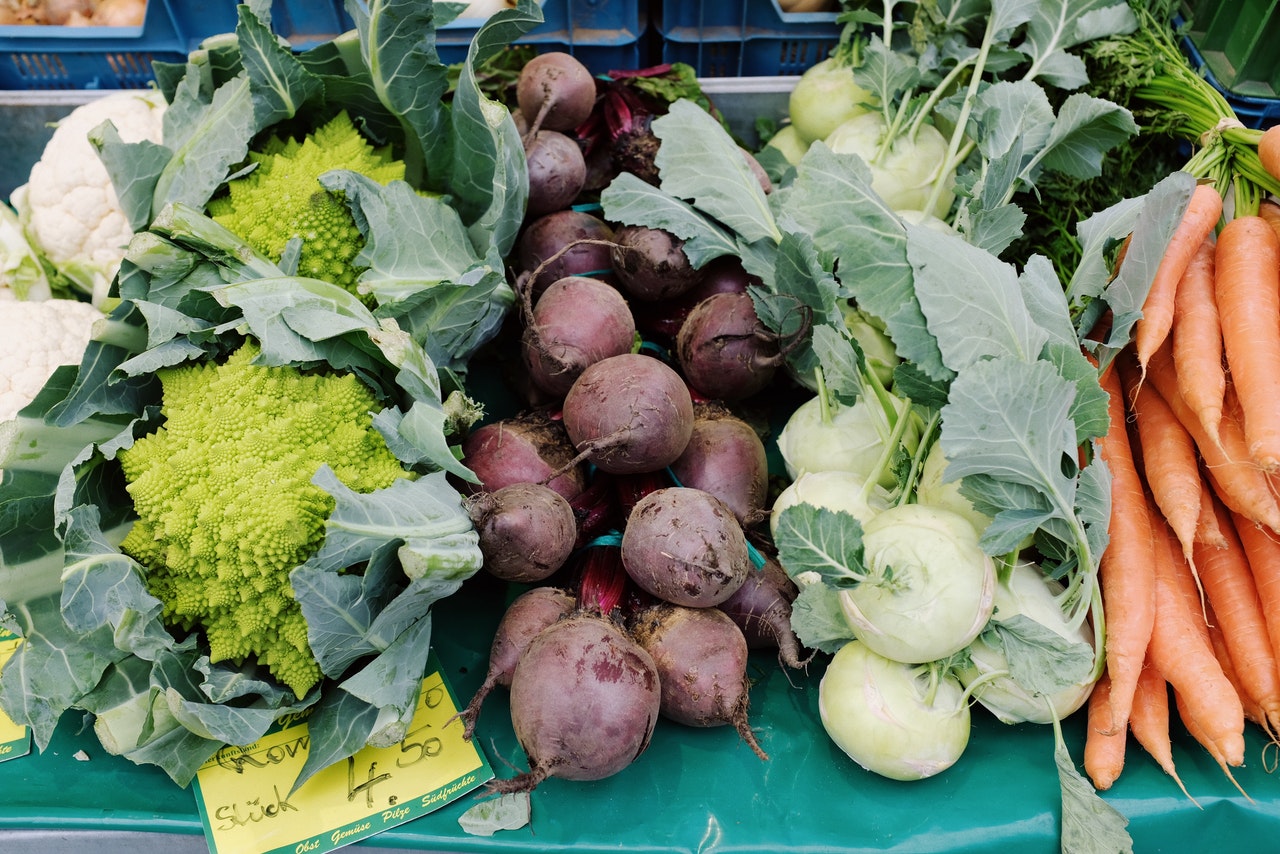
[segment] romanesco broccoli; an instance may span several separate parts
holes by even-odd
[[[355,294],[360,269],[352,264],[365,241],[342,197],[327,190],[318,180],[326,172],[341,169],[357,172],[383,185],[405,178],[404,162],[393,158],[387,148],[375,148],[361,135],[344,110],[301,141],[271,137],[260,151],[249,153],[256,168],[228,182],[228,193],[209,201],[208,214],[217,222],[244,238],[254,249],[275,261],[280,261],[291,238],[302,240],[297,274],[338,284]]]
[[[289,583],[288,573],[320,549],[334,500],[310,480],[321,465],[328,464],[341,481],[356,492],[370,492],[409,476],[372,424],[372,413],[380,409],[373,395],[353,374],[305,374],[294,368],[253,365],[259,347],[247,342],[226,360],[161,369],[163,425],[118,454],[138,519],[120,547],[145,567],[149,591],[164,603],[164,620],[185,630],[203,629],[212,661],[254,659],[301,698],[322,676],[308,643],[306,622]]]

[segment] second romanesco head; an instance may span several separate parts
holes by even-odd
[[[244,238],[256,250],[275,261],[280,261],[290,240],[297,238],[301,243],[297,275],[325,280],[357,294],[356,283],[361,270],[353,263],[365,242],[343,198],[327,190],[318,179],[328,171],[343,169],[357,172],[383,185],[405,178],[405,163],[393,158],[388,148],[376,148],[365,139],[344,111],[301,140],[273,137],[259,150],[249,155],[256,168],[228,182],[228,193],[210,200],[207,211],[214,220]]]
[[[352,374],[305,374],[291,367],[269,367],[252,364],[259,348],[248,342],[224,361],[179,366],[158,371],[163,387],[162,426],[118,454],[138,519],[120,547],[146,568],[148,588],[163,603],[165,621],[184,630],[203,629],[212,662],[255,660],[301,698],[322,676],[308,642],[306,622],[289,583],[289,572],[319,550],[335,500],[310,480],[323,463],[356,492],[371,492],[410,476],[371,423],[380,407],[371,391]]]

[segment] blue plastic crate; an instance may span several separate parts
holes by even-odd
[[[145,87],[153,80],[152,62],[184,62],[189,52],[210,36],[234,30],[237,21],[236,0],[149,0],[142,27],[0,26],[0,90],[116,89]],[[273,29],[299,47],[306,47],[350,29],[353,24],[342,8],[342,0],[274,0],[272,7]]]
[[[836,12],[783,12],[777,0],[702,0],[698,2],[664,3],[654,24],[661,38],[661,61],[688,63],[703,77],[768,76],[797,75],[828,56],[838,42],[841,31]]]
[[[635,69],[655,64],[648,36],[647,4],[638,0],[542,0],[543,23],[526,33],[516,44],[532,46],[540,52],[563,51],[572,54],[594,73],[601,74],[613,69]],[[437,30],[437,46],[443,62],[456,63],[464,60],[470,43],[483,19],[460,18]]]
[[[1221,92],[1242,123],[1251,128],[1263,129],[1280,123],[1280,98],[1264,97],[1239,93],[1228,88],[1219,82],[1192,37],[1183,37],[1182,47],[1193,65],[1211,85]]]

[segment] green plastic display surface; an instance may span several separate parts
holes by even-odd
[[[660,721],[649,749],[621,773],[597,782],[545,781],[533,793],[530,825],[486,837],[466,834],[457,819],[475,800],[470,797],[352,847],[450,852],[773,852],[885,851],[1050,854],[1059,850],[1059,796],[1051,726],[1005,726],[977,708],[970,746],[957,764],[936,778],[909,783],[886,780],[857,767],[824,735],[816,709],[821,665],[806,674],[784,671],[769,653],[754,653],[751,719],[770,760],[761,762],[728,727],[697,729]],[[202,832],[193,793],[174,785],[160,770],[107,755],[78,715],[68,714],[46,751],[0,763],[0,850],[6,850],[5,835],[38,828],[85,834],[86,844],[102,833],[162,832],[199,836]],[[1275,851],[1280,844],[1280,781],[1263,767],[1264,738],[1250,725],[1247,765],[1234,774],[1253,802],[1237,791],[1207,754],[1176,728],[1174,749],[1179,771],[1197,807],[1134,745],[1123,774],[1105,798],[1129,819],[1136,852]],[[464,703],[483,678],[491,635],[510,592],[484,576],[435,608],[434,642],[446,676]],[[528,766],[510,728],[506,692],[500,688],[488,697],[476,735],[499,776],[511,776]],[[1065,721],[1064,732],[1078,766],[1082,759],[1083,712]]]

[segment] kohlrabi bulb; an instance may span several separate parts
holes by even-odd
[[[869,166],[873,175],[872,190],[894,211],[919,210],[941,218],[946,217],[954,201],[955,169],[943,169],[947,158],[948,141],[933,125],[925,124],[920,126],[914,138],[903,135],[894,138],[885,150],[881,150],[888,130],[884,117],[878,112],[865,112],[846,121],[832,131],[824,140],[834,153],[859,155]],[[925,210],[936,183],[942,183],[936,203]]]
[[[862,540],[867,579],[839,593],[842,610],[856,637],[881,656],[906,663],[924,663],[944,659],[967,647],[986,625],[993,611],[996,579],[994,561],[979,548],[977,533],[970,522],[953,511],[917,504],[895,505],[871,518],[864,527]]]
[[[884,439],[892,433],[885,413],[879,403],[864,396],[848,407],[831,400],[824,409],[821,397],[816,396],[797,407],[777,437],[776,444],[789,475],[794,481],[802,472],[840,470],[861,474],[865,479],[873,475],[885,451]],[[913,421],[903,434],[903,444],[909,452],[915,450],[919,434],[918,428]],[[910,418],[910,404],[905,399],[890,395],[899,417]],[[886,488],[894,488],[896,481],[893,472],[888,467],[878,473],[877,482]]]
[[[935,443],[925,458],[916,487],[916,497],[919,504],[941,507],[955,512],[969,520],[980,535],[992,521],[992,517],[979,510],[964,496],[960,493],[960,479],[944,481],[947,460],[939,444]]]
[[[877,324],[872,316],[847,301],[840,306],[846,328],[862,350],[869,369],[874,373],[881,384],[886,388],[892,387],[894,367],[901,362],[895,346],[881,325]]]
[[[874,515],[890,506],[890,497],[886,490],[877,484],[867,488],[865,476],[846,471],[822,471],[818,472],[803,472],[775,497],[770,516],[771,533],[776,535],[779,517],[783,510],[798,504],[804,504],[847,513],[853,516],[863,525]]]
[[[855,82],[852,67],[829,57],[808,68],[801,76],[789,96],[789,113],[791,125],[806,144],[825,138],[837,127],[849,119],[865,113],[877,103],[875,96]]]
[[[799,164],[807,150],[809,143],[802,138],[794,125],[787,124],[781,127],[769,140],[766,144],[766,148],[774,148],[781,152],[787,161],[794,166]]]
[[[971,729],[970,708],[959,680],[939,669],[900,663],[878,655],[856,639],[841,647],[834,655],[820,683],[818,704],[822,725],[835,744],[863,768],[890,779],[909,781],[931,777],[951,767],[966,749]]]
[[[1004,723],[1052,723],[1055,713],[1060,721],[1082,707],[1092,691],[1095,681],[1092,670],[1079,679],[1048,694],[1039,693],[1018,681],[1009,671],[1009,663],[1001,646],[987,642],[983,633],[969,647],[970,664],[955,672],[965,686],[975,682],[974,697]],[[1014,565],[1007,579],[1000,582],[995,589],[992,626],[1021,615],[1063,638],[1066,644],[1075,643],[1094,651],[1092,631],[1087,623],[1071,626],[1058,599],[1064,589],[1060,583],[1046,576],[1035,563],[1022,562]]]

